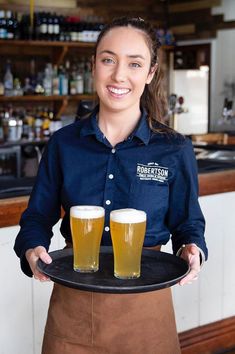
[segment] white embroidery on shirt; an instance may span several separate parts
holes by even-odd
[[[161,182],[166,182],[168,179],[168,175],[169,171],[167,167],[159,166],[159,164],[155,162],[149,162],[147,165],[143,164],[137,163],[137,178],[138,176],[140,180],[151,180]]]

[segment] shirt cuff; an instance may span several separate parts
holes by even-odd
[[[200,263],[201,269],[202,267],[205,262],[205,254],[202,249],[195,244],[196,243],[192,243],[189,245],[193,245],[197,247],[200,253]],[[176,256],[180,256],[183,250],[184,247],[185,249],[186,245],[187,244],[183,244],[178,250],[176,253]]]

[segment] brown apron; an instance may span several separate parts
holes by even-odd
[[[50,303],[42,350],[42,354],[181,354],[176,328],[170,288],[151,292],[136,294],[110,294],[87,292],[69,288],[55,283]]]

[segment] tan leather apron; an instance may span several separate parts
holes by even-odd
[[[170,288],[157,291],[137,294],[110,294],[87,292],[69,288],[55,283],[50,303],[42,350],[42,354],[177,354],[181,353],[176,328]]]

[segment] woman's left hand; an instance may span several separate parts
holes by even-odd
[[[180,280],[179,285],[191,284],[194,279],[195,281],[198,277],[198,273],[200,272],[200,252],[198,248],[195,244],[186,244],[183,248],[180,257],[187,261],[190,267],[190,271],[184,278]]]

